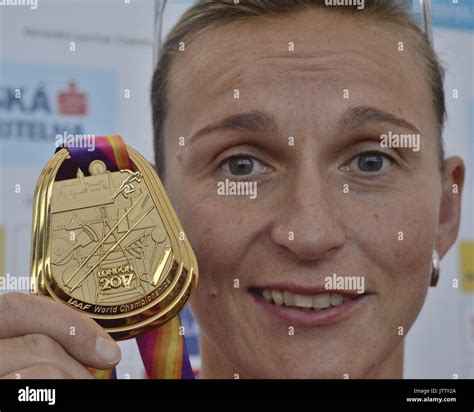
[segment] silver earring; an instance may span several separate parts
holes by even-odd
[[[435,287],[437,284],[439,279],[440,271],[440,260],[438,252],[435,250],[433,251],[432,260],[432,266],[431,281],[430,286]]]

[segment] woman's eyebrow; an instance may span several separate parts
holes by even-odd
[[[417,134],[421,134],[420,130],[415,126],[406,120],[376,108],[368,106],[359,106],[347,110],[342,117],[339,123],[343,130],[359,128],[369,123],[391,123],[392,125],[408,129]]]
[[[219,131],[244,131],[256,133],[266,133],[279,134],[277,122],[272,114],[257,110],[230,115],[216,122],[211,123],[202,128],[191,136],[188,141],[192,143],[204,136]],[[406,120],[376,108],[369,106],[361,106],[351,108],[344,113],[339,123],[340,127],[344,130],[349,130],[364,126],[370,123],[390,123],[396,126],[405,128],[410,130],[417,134],[421,134],[418,128]]]
[[[271,133],[278,134],[278,127],[274,118],[271,114],[256,110],[247,112],[234,114],[226,117],[223,119],[207,125],[189,137],[189,143],[195,142],[198,139],[203,136],[214,132],[226,130],[243,131],[258,133]]]

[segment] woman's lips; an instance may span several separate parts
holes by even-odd
[[[369,295],[365,294],[357,294],[352,291],[348,292],[344,291],[327,291],[323,293],[317,293],[309,295],[298,295],[288,291],[271,289],[251,288],[249,291],[258,304],[262,306],[272,317],[289,326],[297,326],[310,327],[328,325],[339,321],[350,315],[365,299]],[[272,292],[277,303],[267,295]],[[281,303],[280,295],[284,296]],[[313,304],[309,304],[311,299]]]

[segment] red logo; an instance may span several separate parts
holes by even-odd
[[[67,90],[61,91],[58,95],[58,100],[59,112],[61,115],[78,116],[82,116],[86,115],[87,111],[87,101],[86,94],[78,91],[76,85],[73,81],[69,83]]]

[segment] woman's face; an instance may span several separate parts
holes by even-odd
[[[199,285],[190,303],[201,329],[204,368],[219,368],[219,376],[262,377],[346,377],[381,376],[385,367],[401,363],[402,341],[422,307],[430,281],[432,251],[436,247],[442,256],[454,239],[457,223],[450,206],[446,211],[439,207],[445,191],[437,163],[436,119],[420,55],[410,49],[410,41],[392,29],[331,13],[308,12],[279,19],[251,20],[206,31],[174,59],[169,91],[170,107],[165,128],[166,187],[197,256],[200,270]],[[381,134],[420,134],[419,149],[381,146]],[[356,277],[364,289],[361,295],[346,285],[343,290],[327,291],[326,278],[331,276]],[[256,196],[224,194],[217,187],[228,179],[229,183],[246,181],[256,185]],[[404,51],[399,50],[399,41],[404,41]],[[207,126],[220,122],[217,128]]]

